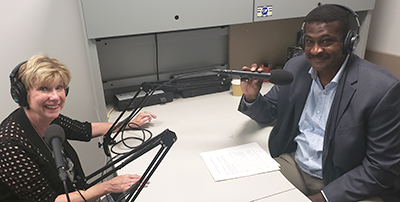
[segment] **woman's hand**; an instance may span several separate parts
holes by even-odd
[[[108,193],[120,193],[125,191],[131,187],[134,184],[141,178],[141,176],[134,174],[125,174],[127,175],[123,175],[117,176],[108,181],[104,182],[106,186],[107,192]]]
[[[153,119],[157,118],[155,117],[157,116],[150,112],[145,112],[147,111],[143,112],[142,112],[137,115],[131,122],[133,122],[133,123],[138,125],[141,126],[146,122],[148,121],[149,122]]]
[[[121,193],[127,190],[134,184],[140,180],[141,176],[134,174],[125,174],[127,175],[122,175],[114,177],[110,180],[104,182],[93,186],[86,190],[81,190],[79,194],[77,191],[69,193],[70,201],[79,202],[90,201],[94,201],[107,194],[114,193]],[[55,202],[67,202],[67,198],[65,194],[61,194],[56,198]],[[85,199],[84,201],[83,196]]]

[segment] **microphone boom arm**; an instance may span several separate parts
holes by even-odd
[[[150,82],[145,82],[141,84],[139,89],[130,101],[126,107],[120,114],[113,124],[103,137],[103,142],[99,143],[99,147],[103,147],[104,152],[106,156],[111,156],[108,146],[115,143],[115,139],[118,135],[118,134],[124,130],[126,126],[133,117],[137,115],[140,110],[144,107],[153,95],[155,91],[172,82],[177,79],[186,77],[193,76],[193,72],[188,74],[184,74],[171,79],[167,81],[164,81],[160,84],[155,84]],[[142,89],[146,93],[142,99],[136,107],[132,110],[131,114],[120,123],[119,121],[137,97]],[[118,127],[118,130],[112,138],[111,135]],[[204,72],[203,70],[199,72]]]
[[[133,117],[137,115],[137,114],[143,107],[150,97],[154,92],[152,92],[148,89],[145,90],[146,94],[141,101],[137,106],[143,106],[134,108],[129,116],[120,123],[119,122],[119,121],[128,109],[129,107],[137,97],[141,91],[144,87],[143,88],[143,83],[140,88],[133,97],[130,101],[127,106],[118,117],[114,122],[113,124],[103,137],[103,144],[102,142],[101,146],[99,142],[99,147],[101,147],[102,145],[105,155],[110,157],[111,155],[108,146],[115,143],[115,139],[118,135],[118,134],[124,130],[129,121],[133,119]],[[118,127],[118,130],[114,135],[112,138],[111,135]]]
[[[89,188],[90,187],[100,182],[109,176],[144,154],[151,150],[157,146],[161,145],[161,146],[158,152],[155,156],[143,175],[140,180],[124,193],[120,196],[125,198],[127,195],[129,202],[133,196],[133,201],[135,200],[148,181],[168,152],[177,139],[176,134],[168,129],[165,129],[162,133],[151,139],[129,152],[125,154],[103,167],[94,172],[86,177],[86,181],[94,177],[108,169],[112,167],[119,162],[123,161],[121,164],[113,168],[99,177],[89,184]]]

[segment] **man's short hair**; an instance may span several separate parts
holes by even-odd
[[[305,24],[314,23],[328,23],[338,21],[339,25],[339,26],[342,30],[341,31],[343,34],[343,39],[345,38],[347,34],[350,29],[349,21],[350,13],[344,8],[337,5],[330,4],[327,4],[319,6],[318,7],[314,9],[305,17],[304,22]]]

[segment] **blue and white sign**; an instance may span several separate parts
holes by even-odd
[[[257,17],[268,17],[272,16],[273,5],[272,7],[272,5],[268,5],[266,6],[258,6],[257,9]]]

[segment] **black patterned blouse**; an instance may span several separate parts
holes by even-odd
[[[0,125],[0,202],[17,201],[54,201],[57,196],[64,193],[63,185],[58,175],[52,153],[48,146],[35,130],[26,115],[23,109],[19,108],[10,114]],[[68,179],[68,190],[72,192],[76,189],[71,185],[75,184],[76,188],[81,189],[86,189],[85,176],[76,153],[67,140],[91,141],[91,124],[87,122],[81,122],[62,115],[61,115],[52,122],[59,125],[64,129],[66,139],[63,144],[63,148],[65,160],[67,166],[74,179],[74,184]]]

